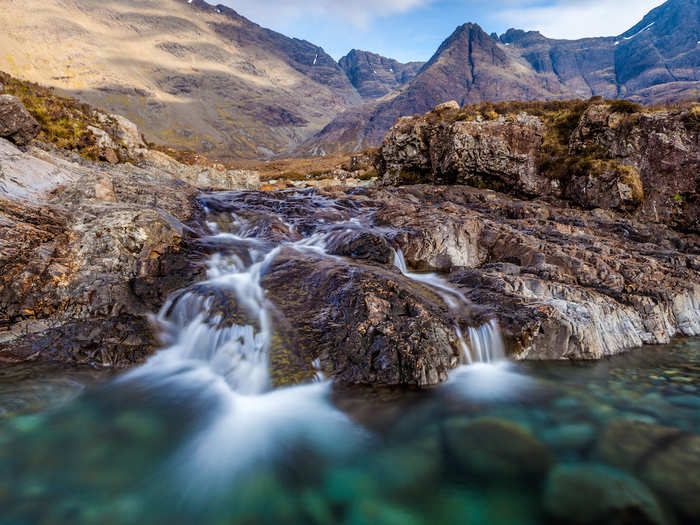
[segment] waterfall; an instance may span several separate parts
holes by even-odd
[[[505,349],[500,330],[497,320],[493,319],[478,328],[469,328],[469,339],[471,344],[467,344],[460,326],[456,325],[455,330],[462,353],[463,364],[482,363],[490,363],[505,359]],[[447,281],[436,274],[418,273],[409,271],[402,249],[395,250],[394,264],[404,276],[427,285],[433,289],[451,310],[457,310],[460,304],[468,303],[467,298],[460,292],[451,286]]]

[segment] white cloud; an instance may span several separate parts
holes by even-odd
[[[544,5],[540,1],[517,2],[518,6],[512,6],[513,2],[502,2],[505,6],[489,15],[491,19],[513,27],[541,31],[546,37],[572,39],[584,37],[603,36],[617,36],[635,25],[650,10],[662,4],[665,0],[553,0]]]
[[[222,3],[228,5],[242,14],[258,21],[263,21],[268,24],[278,25],[306,16],[322,17],[327,16],[348,21],[358,27],[366,27],[371,20],[378,16],[405,12],[411,9],[432,3],[437,0],[317,0],[313,1],[305,0],[223,0]]]

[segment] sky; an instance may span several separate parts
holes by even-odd
[[[255,22],[289,36],[305,39],[321,47],[337,60],[353,48],[371,51],[405,62],[416,60],[424,61],[429,59],[443,41],[460,25],[467,22],[476,22],[488,33],[496,32],[501,34],[511,27],[529,30],[538,30],[550,38],[576,38],[596,36],[617,36],[638,23],[649,10],[662,4],[662,0],[384,0],[217,0],[213,3],[223,3]]]

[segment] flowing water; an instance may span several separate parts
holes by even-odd
[[[274,388],[267,361],[274,336],[273,310],[260,278],[283,249],[330,258],[328,246],[371,225],[360,216],[342,216],[333,202],[314,197],[313,204],[331,217],[312,230],[292,213],[271,226],[241,215],[211,212],[209,245],[216,247],[208,263],[207,281],[171,296],[156,319],[167,346],[142,366],[113,380],[93,372],[52,367],[8,367],[0,378],[0,524],[136,523],[321,524],[546,523],[577,508],[576,498],[588,496],[595,502],[586,508],[595,523],[636,523],[640,515],[632,501],[657,523],[693,522],[698,474],[683,468],[699,460],[693,451],[700,428],[700,340],[682,340],[597,363],[509,363],[506,359],[496,320],[464,332],[456,326],[465,365],[454,371],[446,384],[430,390],[342,388],[326,380],[317,360],[315,381],[289,388]],[[663,466],[651,478],[629,466],[635,442],[667,426],[682,437],[653,452]],[[400,249],[395,251],[395,265],[406,276],[434,289],[449,308],[458,309],[465,299],[440,276],[409,271]],[[559,480],[551,473],[586,467],[584,478],[604,487],[607,500],[583,485]],[[211,292],[234,295],[239,310],[223,314]],[[629,522],[609,513],[620,500]],[[297,234],[271,239],[275,227]],[[635,476],[650,486],[641,488]]]

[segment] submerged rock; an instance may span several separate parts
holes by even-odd
[[[700,520],[700,477],[696,475],[700,470],[700,436],[677,429],[638,421],[614,420],[608,426],[600,439],[598,453],[605,461],[631,472],[664,497],[678,509],[682,515],[694,520]]]
[[[671,523],[665,516],[663,510],[651,491],[636,479],[621,472],[601,465],[559,465],[551,471],[546,482],[544,498],[544,509],[551,517],[562,522],[582,525],[605,524],[627,525],[650,524],[658,525]]]
[[[473,420],[462,418],[453,418],[444,423],[444,438],[450,452],[460,465],[469,472],[487,478],[539,477],[546,473],[553,459],[553,455],[548,448],[523,426],[509,421],[492,418],[484,418]]]

